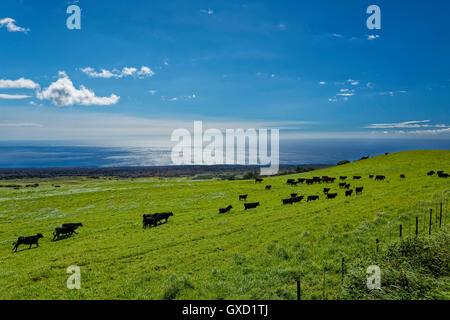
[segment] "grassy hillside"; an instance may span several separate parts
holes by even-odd
[[[412,151],[379,156],[345,165],[301,174],[268,178],[260,185],[250,181],[210,181],[146,178],[132,180],[42,179],[9,181],[0,184],[19,184],[40,183],[39,188],[0,188],[0,299],[294,299],[296,292],[295,277],[301,275],[303,299],[319,299],[323,298],[323,271],[326,267],[326,299],[341,298],[341,258],[345,258],[348,265],[376,253],[375,238],[383,249],[399,238],[399,225],[403,224],[403,237],[414,235],[415,217],[419,216],[420,238],[426,238],[428,233],[429,208],[435,209],[443,201],[444,216],[443,225],[447,223],[447,201],[450,196],[450,179],[426,176],[429,170],[444,170],[450,173],[450,151]],[[345,197],[337,182],[330,184],[289,186],[284,182],[289,178],[322,176],[361,175],[363,179],[357,182],[350,179],[351,187],[364,186],[363,195]],[[142,230],[142,213],[174,211],[168,223],[149,230]],[[83,222],[78,235],[59,241],[51,242],[53,229],[65,222]],[[39,247],[28,250],[27,246],[20,247],[18,253],[11,253],[12,242],[22,235],[32,235],[38,232],[44,233]],[[82,290],[68,290],[66,268],[71,265],[80,265],[82,274]],[[320,195],[320,200],[283,206],[280,199],[288,198],[291,192],[307,195]],[[249,193],[248,202],[259,201],[262,205],[254,210],[245,211],[237,195]],[[335,199],[326,200],[321,189],[329,186],[340,195]],[[383,174],[388,178],[381,182],[368,178],[369,174]],[[233,205],[232,213],[218,214],[218,208]],[[432,233],[436,232],[439,223],[434,211]],[[272,191],[264,190],[265,184],[272,184]],[[399,174],[405,174],[407,179],[400,179]]]

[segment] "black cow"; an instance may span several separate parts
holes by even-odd
[[[344,187],[344,189],[349,189],[351,185],[352,184],[346,184]]]
[[[347,178],[347,176],[340,176],[340,180],[346,180]]]
[[[285,204],[293,204],[293,198],[290,198],[286,199],[282,199],[282,203]]]
[[[295,202],[299,202],[305,197],[303,196],[298,196],[291,199],[293,200],[291,201]]]
[[[246,200],[248,195],[249,194],[244,194],[246,195],[239,195],[239,200]]]
[[[356,195],[357,194],[361,194],[363,190],[364,187],[356,187],[355,190]]]
[[[297,196],[297,193],[291,193],[291,198],[293,198]]]
[[[443,178],[448,178],[449,176],[449,174],[443,172],[439,172],[438,175],[438,177]]]
[[[353,176],[354,181],[355,180],[357,180],[361,179],[361,176]]]
[[[155,228],[157,225],[158,221],[155,216],[151,215],[145,215],[143,219],[143,227],[144,229],[148,227],[151,228],[152,224]]]
[[[401,173],[400,178],[406,178],[406,177],[403,173],[402,175]]]
[[[287,179],[286,183],[289,184],[291,184],[296,180],[292,179]]]
[[[336,193],[328,193],[326,194],[327,198],[328,199],[332,199],[336,198],[338,194]]]
[[[260,205],[259,202],[255,202],[257,203],[246,203],[244,204],[245,210],[250,209],[256,208],[256,207]]]
[[[260,183],[264,180],[262,178],[255,178],[255,183]]]
[[[167,222],[169,217],[174,215],[173,214],[172,212],[166,212],[164,213],[155,213],[154,216],[157,220],[158,222],[162,223],[162,220],[166,220],[164,221]]]
[[[38,242],[40,238],[43,238],[43,235],[40,233],[35,234],[37,235],[32,236],[18,237],[18,239],[17,241],[13,243],[13,251],[17,252],[17,250],[20,244],[30,245],[29,246],[30,249],[33,243],[34,244],[38,247]]]
[[[225,208],[221,208],[219,209],[219,213],[225,213],[231,210],[232,208],[232,207],[230,204],[229,206]]]
[[[60,239],[61,235],[67,235],[69,236],[73,234],[74,233],[74,229],[70,227],[56,227],[54,232],[53,233],[53,241],[55,241],[55,239]]]
[[[330,188],[323,188],[324,195],[325,194],[327,194],[330,190]]]
[[[430,176],[434,175],[436,173],[432,170],[428,172],[427,175]]]
[[[306,179],[305,181],[307,182],[305,183],[309,185],[314,183],[314,180],[312,179]]]
[[[319,199],[319,196],[317,195],[312,195],[307,197],[307,202],[317,200]]]
[[[304,178],[298,178],[298,182],[300,183],[304,183],[306,179]]]
[[[266,185],[265,190],[270,190],[272,186],[270,185]]]
[[[81,227],[84,225],[81,223],[64,223],[66,224],[62,224],[63,229],[64,228],[68,228],[72,230],[72,233],[78,234],[77,233],[75,230],[79,227]]]
[[[344,188],[346,185],[345,181],[344,183],[339,183],[339,186],[340,188]]]
[[[375,175],[369,175],[369,177],[371,180],[374,176]]]
[[[345,196],[351,196],[353,192],[353,190],[346,190],[345,192]]]
[[[380,180],[381,181],[385,179],[386,177],[383,175],[376,175],[375,180]]]

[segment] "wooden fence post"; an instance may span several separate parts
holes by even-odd
[[[376,242],[376,251],[379,252],[379,240],[377,237]]]
[[[402,224],[400,224],[399,233],[400,231],[400,238],[402,238]]]
[[[430,213],[429,228],[429,235],[431,235],[432,225],[432,209],[430,209]]]
[[[416,226],[415,235],[417,238],[418,234],[418,218],[416,215]]]
[[[345,268],[345,259],[346,258],[342,257],[341,272],[342,270],[342,282],[344,282]]]
[[[301,284],[300,275],[297,280],[297,300],[300,301],[301,299]]]
[[[326,267],[324,267],[323,274],[323,300],[327,299],[326,298],[326,280],[325,276],[326,272]]]
[[[439,229],[441,228],[442,222],[442,209],[443,205],[441,201],[440,206],[440,210],[439,225]]]

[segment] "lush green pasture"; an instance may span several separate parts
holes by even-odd
[[[337,167],[295,175],[266,178],[262,185],[250,181],[208,181],[181,179],[96,180],[76,178],[70,179],[4,181],[0,184],[19,184],[40,183],[39,188],[0,188],[0,299],[294,299],[296,292],[295,276],[302,275],[302,296],[307,299],[321,299],[323,292],[323,271],[326,266],[326,298],[339,298],[341,291],[341,257],[349,263],[359,257],[376,254],[375,238],[380,238],[380,246],[385,246],[398,238],[399,223],[403,225],[404,236],[414,234],[415,216],[419,216],[421,237],[428,233],[428,217],[424,213],[442,201],[445,212],[450,192],[450,179],[426,176],[429,170],[444,170],[450,173],[450,151],[414,151],[380,156]],[[362,181],[349,180],[352,186],[364,186],[363,195],[345,197],[337,182],[330,184],[289,186],[284,182],[289,178],[323,176],[362,175]],[[65,222],[83,222],[78,235],[55,242],[51,241],[54,228]],[[174,212],[168,223],[146,230],[142,230],[142,213]],[[19,252],[11,254],[12,244],[18,236],[31,235],[40,232],[44,235],[38,248],[19,247]],[[81,290],[68,290],[66,268],[71,265],[81,266]],[[282,206],[281,199],[289,197],[291,192],[307,195],[319,194],[321,200]],[[249,193],[248,202],[260,201],[261,206],[254,210],[245,211],[237,195]],[[326,200],[321,189],[330,186],[340,194],[336,199]],[[383,174],[388,178],[382,182],[369,179],[369,174]],[[218,208],[233,205],[232,213],[218,214]],[[439,223],[433,215],[433,233]],[[272,191],[264,190],[265,184],[272,184]],[[400,179],[399,174],[405,174],[407,179]],[[444,213],[443,225],[448,221]]]

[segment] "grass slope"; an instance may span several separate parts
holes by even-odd
[[[375,253],[375,238],[379,238],[382,247],[397,239],[400,222],[405,236],[414,233],[415,216],[419,216],[420,236],[428,232],[428,216],[424,213],[443,201],[445,212],[449,195],[450,179],[426,176],[429,170],[450,170],[450,150],[412,151],[379,156],[345,165],[301,174],[268,178],[260,185],[250,181],[203,181],[184,179],[91,180],[87,179],[20,180],[7,183],[40,183],[39,188],[0,188],[0,299],[294,299],[296,291],[295,276],[302,275],[302,296],[306,299],[323,299],[323,269],[326,268],[326,298],[339,298],[341,294],[341,257],[349,263]],[[350,180],[352,187],[365,186],[363,195],[346,198],[335,182],[331,188],[339,193],[337,199],[325,200],[322,191],[325,184],[289,186],[284,182],[289,178],[322,176],[363,175],[363,180],[356,182]],[[142,213],[174,211],[168,223],[149,230],[142,230]],[[65,222],[83,222],[78,235],[55,242],[51,241],[53,229]],[[31,249],[21,245],[18,253],[11,253],[12,243],[21,235],[30,235],[43,232],[39,248]],[[68,290],[66,268],[75,264],[82,268],[81,290]],[[283,206],[280,199],[289,197],[291,192],[307,195],[319,194],[320,201]],[[244,211],[238,195],[248,193],[250,202],[259,201],[262,205],[254,210]],[[385,174],[388,181],[379,182],[368,178],[369,174]],[[218,215],[218,207],[234,206],[231,213]],[[264,190],[265,183],[273,185],[272,190]],[[433,233],[438,222],[433,215]],[[51,184],[59,184],[62,188],[54,188]],[[402,172],[407,179],[398,178]]]

